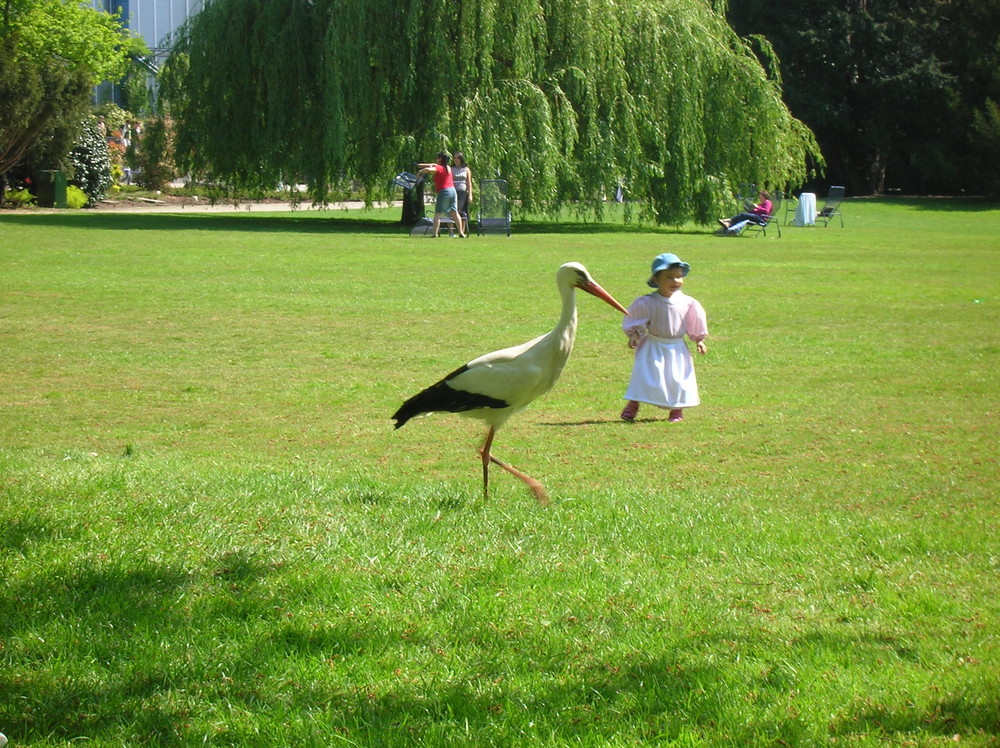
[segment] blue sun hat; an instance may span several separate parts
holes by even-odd
[[[678,266],[683,270],[682,275],[685,276],[690,272],[690,265],[680,260],[678,256],[672,253],[664,253],[657,256],[652,263],[652,274],[647,283],[651,288],[656,288],[655,276],[659,271],[667,269],[673,266]]]

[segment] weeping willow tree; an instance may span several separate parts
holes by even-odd
[[[812,133],[784,106],[776,63],[736,35],[725,22],[720,0],[646,0],[630,4],[606,0],[212,0],[178,35],[163,79],[164,97],[177,127],[176,152],[180,166],[237,188],[257,188],[295,179],[307,182],[314,198],[322,202],[348,181],[362,185],[369,201],[391,196],[390,177],[417,161],[428,161],[440,150],[463,150],[479,179],[502,174],[525,210],[548,210],[572,202],[599,211],[603,200],[621,186],[639,217],[669,224],[691,219],[709,222],[722,213],[738,183],[778,186],[801,184],[821,159]]]

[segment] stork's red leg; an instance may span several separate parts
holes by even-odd
[[[540,482],[517,469],[512,466],[501,461],[495,457],[489,456],[491,461],[520,479],[525,482],[532,491],[540,504],[547,505],[549,501],[546,490]]]
[[[484,489],[484,499],[488,499],[489,463],[494,463],[526,483],[533,493],[540,504],[548,504],[549,500],[545,489],[540,482],[491,455],[492,444],[495,433],[495,429],[491,427],[488,433],[484,444],[480,451],[483,465]]]
[[[495,433],[495,429],[491,426],[483,446],[480,450],[483,468],[484,500],[488,498],[489,467],[491,460],[491,447]]]

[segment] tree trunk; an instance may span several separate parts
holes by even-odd
[[[875,196],[879,196],[883,194],[885,189],[886,171],[886,163],[887,159],[884,153],[878,151],[875,155],[870,165],[869,184],[870,193]]]

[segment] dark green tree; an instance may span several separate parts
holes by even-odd
[[[792,112],[814,131],[826,158],[828,181],[846,184],[853,193],[880,193],[887,188],[924,192],[967,188],[975,173],[970,137],[974,110],[985,105],[987,81],[1000,66],[997,30],[1000,25],[999,0],[918,0],[830,0],[824,3],[784,3],[779,9],[765,0],[730,0],[728,18],[741,36],[763,35],[772,43],[783,64],[786,98]]]
[[[73,2],[65,3],[60,0],[6,0],[0,20],[0,190],[4,182],[3,176],[20,161],[28,159],[48,167],[64,166],[66,157],[78,137],[80,124],[89,105],[92,86],[103,78],[120,75],[124,68],[122,31],[114,18]]]
[[[3,176],[21,161],[28,160],[53,167],[61,163],[77,138],[80,124],[89,108],[91,80],[83,71],[74,70],[57,57],[35,61],[27,59],[19,53],[16,35],[0,38],[0,199],[4,183]]]
[[[177,129],[176,154],[182,168],[242,188],[271,187],[281,181],[306,180],[316,200],[325,200],[345,179],[360,182],[369,200],[388,196],[390,176],[443,150],[464,150],[479,177],[502,174],[525,209],[552,208],[572,199],[599,211],[603,198],[622,186],[641,217],[674,224],[690,218],[713,221],[741,181],[780,186],[801,183],[820,157],[811,133],[784,106],[779,77],[763,68],[747,44],[732,32],[721,13],[702,0],[615,3],[610,0],[409,0],[213,0],[179,35],[161,80]]]
[[[954,77],[950,125],[940,161],[947,167],[956,187],[966,191],[986,190],[994,195],[1000,194],[1000,117],[997,108],[1000,96],[1000,0],[952,0],[940,5],[944,20],[937,41],[938,55],[946,60],[947,69]]]
[[[974,111],[971,132],[973,145],[972,150],[976,158],[976,170],[980,175],[981,185],[992,196],[1000,195],[1000,125],[1000,105],[991,99],[987,99],[982,109]]]
[[[172,153],[173,145],[170,123],[160,116],[146,121],[140,144],[134,151],[134,161],[139,170],[138,181],[148,189],[162,189],[175,175]]]

